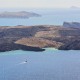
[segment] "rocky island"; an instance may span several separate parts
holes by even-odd
[[[80,50],[80,29],[78,28],[66,27],[62,26],[46,25],[38,25],[34,26],[3,26],[1,27],[0,25],[0,52],[15,50],[21,50],[36,51],[44,51],[44,48],[52,47],[60,50]]]
[[[69,27],[76,28],[80,28],[80,23],[78,22],[64,22],[63,25],[65,27]]]
[[[31,12],[22,11],[18,12],[10,12],[4,11],[6,12],[0,12],[0,18],[28,18],[33,17],[37,17],[41,16],[41,15]]]

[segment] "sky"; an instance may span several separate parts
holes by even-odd
[[[73,6],[75,6],[79,7],[80,5],[80,0],[0,0],[0,8],[67,8]]]

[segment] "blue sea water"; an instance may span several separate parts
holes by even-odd
[[[80,50],[76,51],[78,50],[63,51],[52,49],[46,49],[46,51],[42,52],[38,52],[22,51],[21,50],[6,52],[0,52],[0,80],[80,80]],[[80,8],[79,10],[71,9],[67,10],[63,9],[57,10],[52,9],[50,10],[33,10],[36,12],[42,15],[42,17],[35,17],[27,19],[16,19],[0,18],[0,25],[3,26],[7,26],[24,25],[44,25],[48,24],[53,25],[62,25],[64,21],[75,21],[80,22]],[[27,63],[25,62],[26,60],[27,58]]]
[[[74,50],[68,51],[62,51],[50,49],[46,49],[46,51],[42,52],[37,52],[39,53],[35,52],[23,51],[20,50],[8,52],[0,53],[0,80],[80,80],[80,51],[72,51]],[[27,62],[24,61],[27,59]]]
[[[26,26],[33,25],[62,25],[64,21],[73,22],[73,21],[76,22],[80,22],[80,9],[49,9],[47,10],[43,9],[41,10],[27,10],[29,11],[37,13],[41,15],[41,17],[34,17],[27,19],[21,19],[15,18],[17,19],[9,18],[0,18],[0,25],[3,26],[9,26],[24,25],[28,25]]]

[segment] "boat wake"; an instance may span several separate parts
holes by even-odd
[[[22,62],[17,65],[22,64],[26,64],[28,62]]]

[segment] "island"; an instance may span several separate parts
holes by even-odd
[[[0,12],[0,18],[28,18],[33,17],[37,17],[42,16],[36,13],[23,11],[17,12],[10,12],[4,11],[6,12]]]
[[[15,50],[20,50],[35,51],[44,51],[46,47],[47,48],[55,48],[59,50],[80,50],[80,28],[65,27],[63,26],[47,25],[38,25],[34,26],[0,26],[0,52]]]

